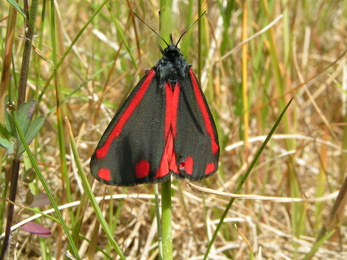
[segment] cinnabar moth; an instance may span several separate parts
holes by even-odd
[[[146,73],[120,108],[103,134],[91,159],[90,166],[92,175],[99,181],[109,185],[130,186],[146,183],[153,183],[165,181],[171,174],[178,178],[186,178],[192,181],[196,181],[210,176],[218,169],[219,150],[218,137],[214,121],[204,95],[190,65],[186,61],[177,46],[183,35],[195,22],[184,31],[175,45],[170,34],[170,45],[151,28],[167,45],[165,49],[161,50],[163,57]]]

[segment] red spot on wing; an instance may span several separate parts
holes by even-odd
[[[105,157],[108,153],[110,147],[113,140],[119,136],[124,126],[144,96],[155,74],[155,72],[152,68],[148,73],[145,80],[125,110],[112,130],[112,131],[105,142],[103,146],[98,149],[95,154],[98,159],[101,159]]]
[[[215,172],[215,164],[213,163],[208,163],[206,167],[205,172],[206,175],[211,173]]]
[[[191,68],[189,71],[194,91],[197,101],[199,107],[203,117],[207,133],[210,135],[212,152],[214,154],[218,152],[219,150],[219,146],[217,142],[216,141],[216,137],[214,132],[213,129],[211,120],[209,116],[208,109],[205,104],[203,95],[199,86],[196,80],[196,78]]]
[[[187,174],[192,175],[193,173],[194,159],[192,157],[188,156],[184,162],[183,160],[180,164],[180,170],[184,170]]]
[[[137,163],[136,162],[135,169],[135,173],[137,178],[142,178],[148,176],[150,172],[150,166],[149,162],[145,160],[142,160]]]
[[[109,169],[107,168],[100,168],[100,170],[98,172],[98,177],[99,177],[104,180],[109,181],[111,180],[111,174]]]

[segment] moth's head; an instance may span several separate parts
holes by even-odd
[[[168,45],[163,51],[161,48],[161,51],[163,55],[164,56],[170,60],[174,59],[179,56],[181,56],[180,50],[176,45],[170,44],[172,45]]]
[[[178,42],[175,44],[174,44],[172,36],[172,34],[170,34],[170,44],[169,44],[165,41],[164,41],[167,45],[167,47],[163,50],[159,44],[159,46],[160,50],[164,57],[165,56],[171,57],[176,56],[180,53],[180,49],[177,46]]]

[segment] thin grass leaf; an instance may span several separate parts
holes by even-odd
[[[23,10],[15,0],[7,0],[18,12],[21,16],[22,14],[22,16],[25,20],[27,18],[26,15]]]

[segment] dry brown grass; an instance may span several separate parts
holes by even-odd
[[[180,44],[181,51],[198,75],[198,57],[202,63],[201,79],[203,88],[215,117],[222,149],[219,172],[207,180],[194,184],[214,190],[214,194],[189,187],[181,180],[172,182],[173,253],[175,259],[201,259],[230,198],[261,144],[290,98],[294,100],[270,142],[257,161],[240,194],[265,196],[268,200],[262,200],[258,197],[236,199],[225,219],[210,252],[211,259],[305,259],[312,248],[323,224],[329,222],[328,231],[335,231],[319,248],[312,259],[347,259],[345,200],[340,202],[336,213],[331,212],[337,196],[346,175],[346,72],[346,37],[347,13],[344,1],[248,1],[248,13],[246,23],[242,23],[245,1],[211,1],[201,5],[208,13],[202,20],[202,42],[197,41],[197,26],[193,27]],[[157,37],[137,20],[133,24],[130,7],[152,27],[157,28],[159,3],[155,1],[110,1],[85,29],[80,32],[102,1],[57,1],[55,7],[56,20],[52,23],[50,10],[46,10],[44,24],[41,15],[43,3],[40,4],[35,31],[35,38],[28,83],[27,99],[39,98],[38,115],[47,115],[46,122],[31,148],[58,206],[82,199],[82,188],[69,144],[67,127],[60,136],[57,122],[67,116],[71,124],[84,170],[89,176],[89,160],[101,135],[124,97],[140,78],[160,57],[155,44]],[[111,194],[125,196],[103,201],[100,205],[117,242],[127,259],[158,259],[157,234],[153,185],[143,185],[129,188],[110,187],[94,182],[93,193],[96,197]],[[7,259],[61,259],[70,246],[60,224],[42,216],[39,221],[53,232],[51,238],[40,238],[17,229],[12,236]],[[75,243],[82,259],[108,259],[98,250],[93,250],[93,241],[114,260],[117,254],[99,226],[93,209],[88,203],[62,210],[63,217],[69,227],[90,240],[80,239]],[[196,1],[175,1],[172,10],[174,39],[197,17]],[[15,102],[24,41],[23,20],[17,15],[14,43],[11,85],[7,86]],[[19,182],[16,204],[22,205],[29,190],[34,194],[44,192],[40,182],[36,180],[30,183]],[[56,80],[48,80],[54,71],[52,65],[59,62],[75,37],[80,36],[58,70]],[[1,8],[1,37],[6,40],[8,6],[6,2],[6,8]],[[15,223],[22,221],[34,214],[16,206]],[[61,116],[57,116],[55,86],[58,87],[60,101],[69,96],[60,107]],[[8,185],[2,173],[0,190],[4,199],[8,197]],[[242,32],[246,28],[248,37],[257,36],[243,45]],[[11,165],[11,158],[4,155],[4,170]],[[76,228],[79,209],[83,218],[81,228]],[[256,35],[280,15],[284,16],[270,27]],[[275,200],[278,198],[302,198],[297,202]],[[21,170],[22,177],[31,167],[25,156],[26,170]],[[243,94],[241,82],[246,82],[247,95]],[[7,202],[0,205],[0,210],[6,213]],[[6,214],[2,215],[2,232],[6,222]],[[242,100],[248,100],[248,110],[244,108]],[[202,48],[201,55],[196,51],[199,43]],[[61,159],[62,150],[66,152],[65,161]],[[51,30],[56,32],[56,39],[52,38]],[[0,51],[4,58],[4,42]],[[134,31],[136,25],[138,39]],[[5,64],[0,64],[3,72]]]

